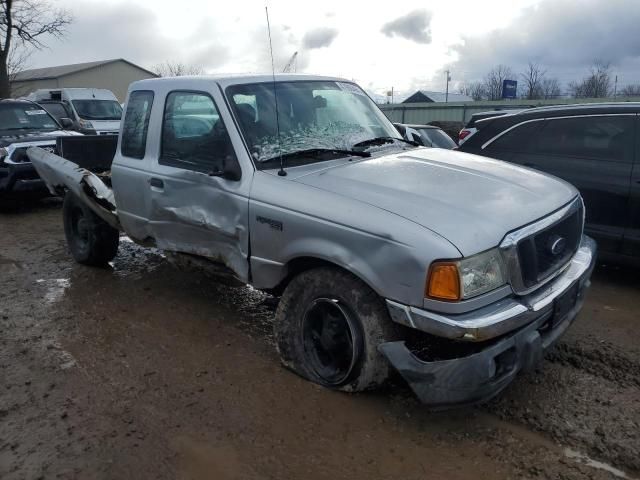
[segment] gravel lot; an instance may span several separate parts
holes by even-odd
[[[386,478],[418,479],[537,478],[570,479],[640,478],[640,343],[636,334],[640,318],[640,276],[637,270],[601,265],[597,268],[583,312],[539,370],[518,379],[506,392],[485,406],[430,414],[401,383],[383,392],[351,395],[331,392],[304,381],[281,368],[270,337],[274,303],[254,289],[223,287],[195,274],[179,271],[164,261],[160,253],[123,241],[112,269],[93,269],[75,264],[67,253],[62,228],[60,202],[54,199],[0,214],[0,476],[4,480],[48,478],[118,479],[297,479]]]

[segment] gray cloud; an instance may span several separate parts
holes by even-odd
[[[242,60],[239,71],[244,72],[262,73],[271,72],[271,55],[266,27],[261,26],[253,29],[247,33],[248,40],[241,49],[237,51],[235,55]],[[280,26],[274,26],[271,30],[272,43],[273,49],[273,60],[276,73],[281,72],[284,67],[289,61],[293,53],[300,49],[300,39],[290,31]],[[302,72],[307,67],[309,58],[301,52],[297,55],[296,64],[296,68],[298,72]]]
[[[640,36],[637,31],[640,20],[640,2],[630,2],[626,0],[592,0],[577,3],[573,0],[544,0],[536,6],[528,8],[508,26],[480,36],[465,38],[462,44],[451,49],[458,55],[458,61],[450,65],[454,78],[470,80],[480,79],[489,69],[498,64],[506,64],[517,72],[521,72],[528,61],[538,62],[546,67],[548,76],[557,77],[564,83],[580,78],[585,75],[590,64],[596,59],[611,63],[621,80],[631,83],[640,83]]]
[[[59,41],[51,39],[47,42],[50,49],[35,52],[29,63],[39,66],[58,64],[64,64],[123,57],[143,67],[148,68],[168,60],[202,67],[206,70],[213,69],[223,64],[228,59],[229,53],[215,36],[215,26],[205,21],[196,24],[187,38],[180,42],[165,36],[152,9],[129,3],[113,4],[103,4],[95,3],[89,8],[71,8],[75,18],[63,40]]]
[[[425,10],[415,10],[405,15],[384,24],[381,29],[382,33],[389,37],[398,36],[418,43],[425,44],[431,43],[431,33],[430,29],[431,13]]]
[[[303,47],[308,50],[331,46],[331,44],[338,34],[338,30],[333,28],[325,27],[321,27],[309,31],[305,34],[302,40]]]

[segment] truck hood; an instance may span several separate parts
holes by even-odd
[[[37,142],[49,140],[55,142],[56,137],[62,136],[81,135],[77,132],[65,130],[44,131],[33,129],[35,130],[20,131],[17,133],[16,131],[0,130],[0,147],[6,147],[15,143],[24,144],[28,144],[32,142]]]
[[[456,246],[463,256],[475,254],[498,245],[507,233],[547,215],[569,202],[578,194],[576,189],[567,183],[554,177],[529,169],[475,155],[440,149],[420,148],[413,150],[322,169],[293,179],[299,182],[375,206],[405,218],[439,234]]]

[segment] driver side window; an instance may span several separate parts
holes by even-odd
[[[167,97],[165,105],[162,130],[160,164],[207,173],[218,172],[223,170],[225,163],[236,162],[235,154],[229,135],[212,98],[206,93],[176,91],[170,93]]]

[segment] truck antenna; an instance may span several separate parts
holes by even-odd
[[[278,145],[278,149],[280,161],[280,169],[278,172],[279,177],[288,175],[284,169],[284,163],[282,153],[280,134],[279,117],[275,72],[270,26],[268,11],[268,8],[265,4],[265,9],[268,31],[269,43],[271,59],[273,87],[273,91],[275,104],[276,128],[276,132]]]

